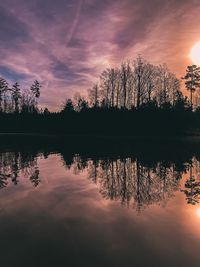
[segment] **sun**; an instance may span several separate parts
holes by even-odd
[[[194,64],[200,66],[200,42],[199,42],[195,44],[192,48],[190,52],[190,57]]]

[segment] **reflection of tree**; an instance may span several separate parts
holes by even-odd
[[[178,189],[179,180],[182,178],[182,174],[185,170],[185,165],[179,166],[177,167],[175,163],[160,161],[148,164],[143,163],[139,160],[134,158],[110,159],[111,158],[97,159],[85,159],[78,157],[74,157],[73,169],[76,174],[86,168],[87,168],[89,178],[99,186],[100,192],[104,198],[114,200],[120,201],[123,205],[135,207],[139,212],[144,207],[149,205],[164,203],[169,197],[173,196],[174,191]]]
[[[199,163],[198,161],[194,159],[192,163],[190,164],[189,171],[189,177],[186,181],[185,185],[185,189],[181,191],[185,193],[188,204],[190,204],[194,205],[198,203],[199,203],[200,199],[200,181],[198,175],[200,169],[199,168]]]
[[[122,204],[130,205],[131,202],[133,206],[135,206],[137,210],[141,210],[141,207],[151,205],[149,204],[159,203],[164,200],[173,195],[173,193],[177,188],[178,183],[177,181],[181,178],[180,174],[174,171],[173,166],[166,166],[160,163],[153,167],[147,167],[142,165],[136,158],[136,160],[128,159],[119,160],[110,162],[103,164],[104,168],[99,171],[100,173],[99,178],[100,190],[104,197],[117,200],[120,200]]]
[[[0,174],[0,189],[6,187],[8,183],[7,180],[7,179],[11,177],[8,175],[6,175]]]
[[[33,183],[34,187],[37,187],[38,186],[40,182],[39,175],[40,173],[38,169],[36,169],[32,175],[30,177],[31,182]]]
[[[71,153],[66,154],[63,152],[61,156],[68,169],[72,169],[75,174],[79,175],[85,170],[88,174],[89,179],[99,186],[99,190],[103,197],[115,201],[119,201],[124,205],[131,206],[140,211],[146,207],[153,204],[164,205],[169,198],[173,196],[174,192],[179,189],[179,182],[182,177],[183,173],[189,173],[189,177],[185,184],[184,192],[186,196],[188,203],[193,204],[198,203],[200,199],[200,161],[196,159],[182,161],[178,160],[174,162],[166,160],[155,160],[147,159],[143,162],[140,158],[128,157],[117,157],[112,155],[111,157],[94,157],[90,158]],[[8,152],[0,153],[0,188],[4,188],[10,183],[17,185],[22,176],[29,179],[35,188],[40,184],[40,172],[38,166],[38,156],[48,157],[48,153],[40,154],[33,152],[21,151],[23,152]]]
[[[73,165],[74,169],[74,173],[78,175],[78,174],[86,168],[87,168],[88,163],[89,162],[83,159],[78,155],[75,155],[73,159],[73,163],[74,163]]]
[[[25,177],[30,179],[34,186],[38,186],[40,182],[39,175],[39,171],[37,167],[37,154],[24,152],[3,152],[5,153],[0,153],[0,188],[3,188],[7,186],[10,180],[13,184],[17,185],[18,183],[19,178],[22,174]]]

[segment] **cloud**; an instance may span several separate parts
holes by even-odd
[[[172,70],[180,76],[183,72],[186,65],[191,63],[188,57],[190,47],[199,40],[200,20],[199,14],[200,10],[200,5],[197,0],[162,0],[123,0],[99,0],[32,0],[28,1],[22,0],[7,0],[0,4],[0,54],[1,58],[0,67],[0,74],[11,81],[18,80],[25,87],[30,85],[35,78],[43,83],[41,105],[55,109],[59,108],[64,98],[71,97],[77,91],[84,93],[98,77],[104,68],[118,64],[127,58],[134,58],[139,53],[156,64],[166,62]]]
[[[20,21],[14,16],[12,14],[9,10],[2,7],[0,9],[0,34],[1,32],[0,46],[5,48],[6,47],[14,49],[19,46],[22,42],[30,41],[28,29],[25,24]]]

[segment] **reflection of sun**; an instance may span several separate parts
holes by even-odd
[[[197,216],[200,218],[200,209],[199,207],[196,211]]]
[[[200,65],[200,42],[199,42],[195,44],[192,48],[190,52],[190,57],[194,64],[199,65]]]

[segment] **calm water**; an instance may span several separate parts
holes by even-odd
[[[3,267],[12,266],[119,266],[150,266],[157,267],[200,266],[200,206],[199,202],[200,190],[200,162],[197,155],[191,154],[181,158],[177,151],[172,151],[173,157],[165,158],[160,152],[158,157],[153,158],[140,153],[140,156],[134,155],[117,154],[97,156],[88,156],[70,152],[66,149],[61,151],[36,149],[27,149],[23,147],[23,149],[2,149],[0,156],[0,241],[1,264]]]

